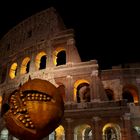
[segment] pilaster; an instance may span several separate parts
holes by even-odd
[[[92,102],[96,102],[100,101],[99,95],[99,91],[98,78],[98,72],[99,71],[96,70],[92,71],[91,76],[90,88],[90,92],[91,100]]]
[[[30,63],[29,73],[32,72],[32,73],[36,71],[35,58],[35,54],[34,52],[31,56]]]
[[[124,133],[122,134],[123,138],[123,140],[132,140],[131,133],[132,132],[131,129],[131,116],[130,115],[132,114],[128,113],[125,113],[124,117],[123,115],[124,127]]]
[[[65,139],[68,140],[74,140],[74,131],[72,125],[73,121],[74,120],[70,118],[66,118],[67,126],[66,124],[65,133]]]
[[[67,90],[66,95],[66,102],[69,103],[73,101],[73,85],[72,87],[73,77],[71,75],[67,75],[66,78],[67,83],[66,86],[66,92]]]
[[[92,130],[93,134],[92,135],[94,140],[102,140],[102,136],[101,123],[101,118],[97,116],[96,116],[92,118],[93,124],[93,129]]]

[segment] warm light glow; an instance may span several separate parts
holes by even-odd
[[[133,97],[134,101],[134,103],[138,103],[139,99],[138,101],[138,94],[136,90],[132,89],[130,89],[130,91]]]
[[[114,128],[115,126],[115,124],[111,123],[109,123],[104,126],[102,132],[103,130],[103,135],[105,131],[108,127]]]
[[[2,101],[2,96],[0,96],[0,104]]]
[[[88,83],[89,85],[89,82],[88,81],[84,79],[79,79],[81,80],[77,80],[74,85],[74,101],[76,101],[76,98],[77,88],[80,84],[84,83]]]
[[[87,124],[82,124],[84,125],[81,125],[75,128],[75,129],[78,133],[79,130],[79,133],[83,133],[83,131],[86,131],[84,130],[91,127]]]
[[[35,59],[35,63],[37,70],[40,68],[41,57],[44,56],[46,56],[46,53],[45,52],[41,52],[38,54],[37,55]]]
[[[61,140],[63,138],[64,134],[64,129],[62,125],[61,125],[55,129],[56,135],[56,140]]]
[[[57,56],[59,52],[64,51],[65,51],[65,48],[61,47],[58,47],[53,53],[53,61],[54,65],[57,65]]]
[[[102,130],[103,135],[103,139],[105,140],[104,135],[105,137],[105,133],[107,129],[108,128],[113,128],[114,129],[116,133],[118,138],[120,139],[121,135],[121,130],[119,125],[113,123],[109,123],[105,125]]]
[[[9,75],[11,79],[14,79],[16,75],[17,65],[17,63],[13,63],[11,66],[10,70]]]
[[[29,59],[31,58],[27,57],[23,59],[25,60],[22,61],[21,67],[20,74],[26,74],[28,72],[26,70],[28,62],[31,60]]]

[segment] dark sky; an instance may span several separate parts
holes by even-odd
[[[98,60],[99,66],[102,69],[110,68],[113,65],[135,62],[140,62],[140,51],[138,50],[140,46],[140,30],[139,28],[140,24],[139,19],[140,17],[138,3],[118,2],[99,2],[79,0],[26,0],[20,0],[16,1],[12,0],[4,0],[4,2],[0,1],[0,38],[11,28],[20,22],[33,14],[52,6],[58,11],[63,20],[65,24],[68,28],[74,28],[75,32],[76,45],[80,54],[82,61],[87,61],[93,59]]]

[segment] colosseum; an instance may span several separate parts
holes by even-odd
[[[11,135],[6,128],[2,115],[2,105],[7,102],[9,94],[31,78],[31,79],[38,78],[47,80],[56,86],[64,85],[65,89],[64,102],[65,108],[64,113],[64,117],[60,126],[43,140],[140,140],[140,102],[139,104],[140,96],[140,64],[127,64],[124,66],[115,66],[110,69],[99,71],[98,60],[93,60],[82,62],[75,44],[74,29],[67,29],[60,16],[55,9],[51,7],[32,16],[26,19],[14,27],[0,39],[0,115],[1,113],[0,122],[0,140],[17,140],[17,138]]]

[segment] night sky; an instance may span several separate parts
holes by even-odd
[[[73,28],[75,31],[76,46],[80,54],[82,61],[87,61],[95,59],[98,61],[100,69],[104,69],[111,68],[112,65],[117,65],[127,63],[136,62],[140,62],[140,51],[138,50],[140,46],[140,27],[139,29],[140,24],[139,20],[140,14],[138,3],[118,2],[95,2],[91,0],[90,2],[82,0],[38,0],[22,0],[17,1],[11,0],[4,0],[4,2],[0,1],[0,37],[2,37],[7,31],[20,22],[30,16],[40,11],[48,8],[52,6],[56,9],[62,18],[67,28]]]

